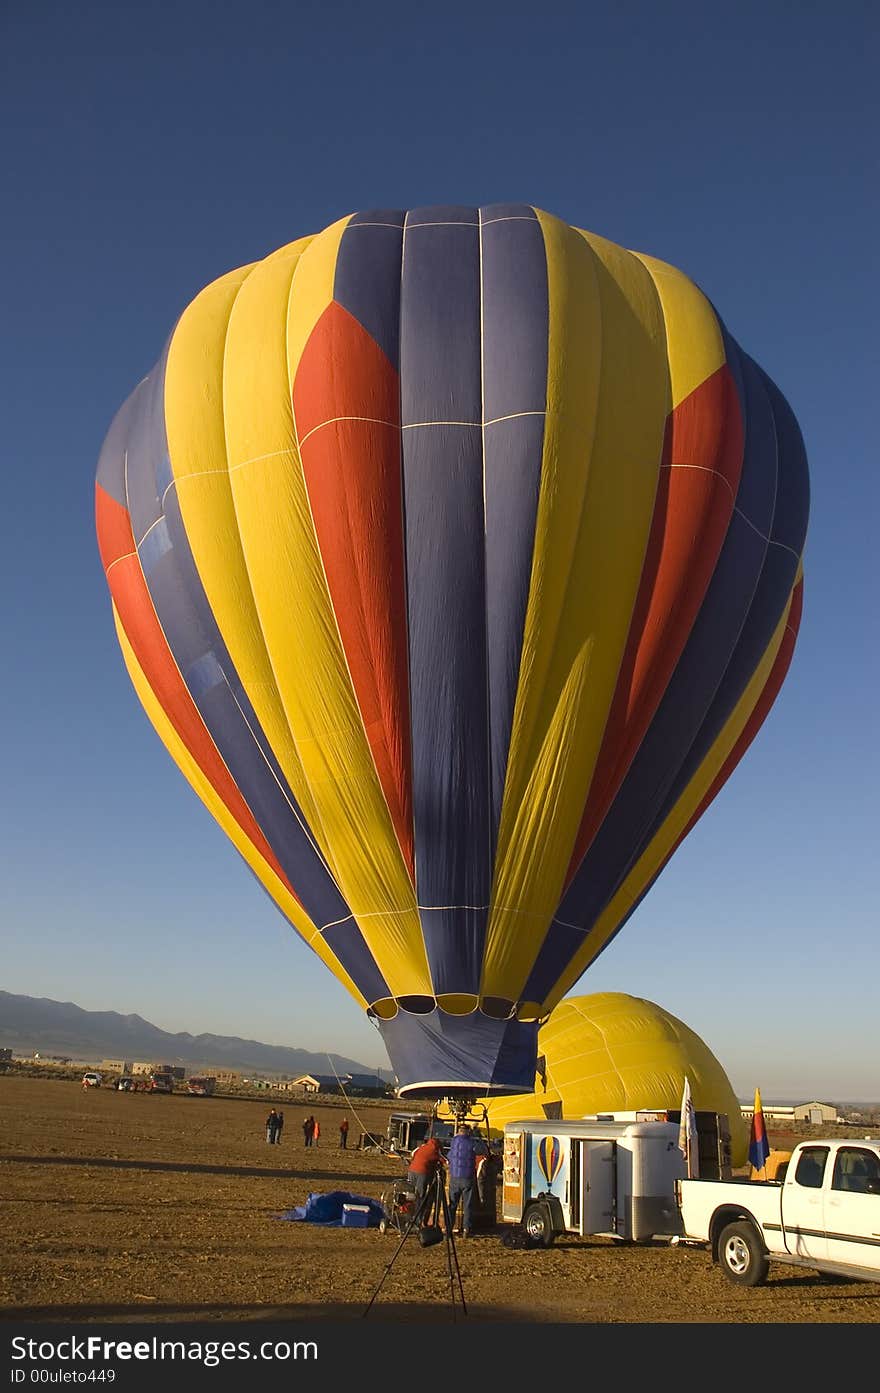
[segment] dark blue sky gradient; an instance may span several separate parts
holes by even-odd
[[[742,1095],[875,1098],[878,986],[876,442],[878,19],[871,3],[524,4],[158,3],[146,6],[8,2],[0,15],[0,133],[4,189],[2,387],[6,509],[2,549],[3,764],[0,906],[4,989],[143,1015],[167,1029],[236,1034],[386,1063],[379,1037],[325,968],[295,938],[165,754],[134,697],[118,651],[93,531],[93,481],[101,441],[118,406],[157,360],[180,311],[209,280],[359,208],[524,202],[680,267],[703,288],[738,341],[775,380],[795,410],[808,447],[812,492],[802,631],[786,686],[744,762],[614,943],[575,989],[631,991],[670,1009],[708,1042]]]

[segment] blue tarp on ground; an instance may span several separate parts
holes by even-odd
[[[305,1205],[281,1213],[277,1217],[282,1220],[301,1221],[328,1226],[342,1226],[343,1206],[349,1204],[366,1206],[369,1211],[367,1218],[367,1227],[377,1227],[385,1214],[384,1206],[375,1199],[343,1191],[334,1191],[323,1194],[318,1192],[309,1194]]]

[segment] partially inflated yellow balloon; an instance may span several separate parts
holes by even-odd
[[[561,1117],[568,1119],[608,1112],[679,1108],[687,1074],[695,1110],[726,1114],[729,1122],[732,1166],[741,1167],[747,1160],[748,1132],[737,1097],[723,1068],[704,1041],[684,1023],[651,1001],[619,993],[601,993],[564,999],[540,1029],[538,1041],[539,1058],[534,1093],[486,1100],[491,1129],[501,1130],[507,1120],[555,1115],[561,1104]]]

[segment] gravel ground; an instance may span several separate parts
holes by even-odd
[[[375,1198],[405,1169],[398,1159],[355,1147],[361,1129],[383,1131],[388,1108],[285,1105],[286,1127],[280,1147],[267,1146],[263,1126],[268,1100],[120,1094],[110,1089],[83,1091],[77,1082],[25,1078],[11,1073],[0,1077],[0,1319],[22,1322],[245,1322],[363,1318],[383,1321],[441,1323],[457,1318],[445,1243],[423,1250],[413,1236],[401,1245],[399,1233],[330,1228],[280,1221],[277,1215],[304,1203],[309,1193],[340,1189]],[[455,1243],[468,1319],[484,1322],[617,1324],[621,1323],[862,1324],[880,1321],[880,1285],[823,1278],[811,1271],[775,1267],[765,1288],[744,1291],[728,1284],[702,1249],[671,1245],[626,1246],[602,1239],[564,1239],[545,1251],[505,1247],[500,1230]],[[320,1145],[306,1151],[298,1123],[312,1110],[323,1126]],[[344,1110],[352,1123],[348,1151],[337,1148],[338,1122]]]

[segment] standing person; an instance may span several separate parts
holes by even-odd
[[[410,1159],[407,1174],[407,1184],[416,1196],[417,1208],[420,1208],[430,1186],[444,1165],[444,1160],[439,1141],[436,1137],[431,1137],[415,1149]]]
[[[303,1125],[304,1145],[308,1148],[312,1146],[314,1133],[315,1119],[311,1115],[304,1120]]]
[[[312,1139],[312,1145],[317,1147],[320,1134],[320,1126],[319,1121],[313,1118]]]
[[[449,1224],[454,1230],[459,1197],[462,1201],[462,1236],[469,1239],[473,1230],[473,1204],[476,1185],[476,1165],[478,1156],[487,1154],[487,1147],[481,1139],[475,1138],[466,1124],[460,1123],[450,1144],[448,1157],[449,1177]]]
[[[273,1107],[266,1119],[266,1142],[273,1145],[276,1141],[277,1135],[277,1126],[278,1116],[276,1111]]]
[[[276,1144],[280,1144],[284,1123],[284,1118],[283,1111],[279,1110],[277,1115],[276,1126]]]
[[[339,1145],[341,1149],[347,1149],[347,1140],[349,1125],[347,1117],[342,1118],[339,1128]]]

